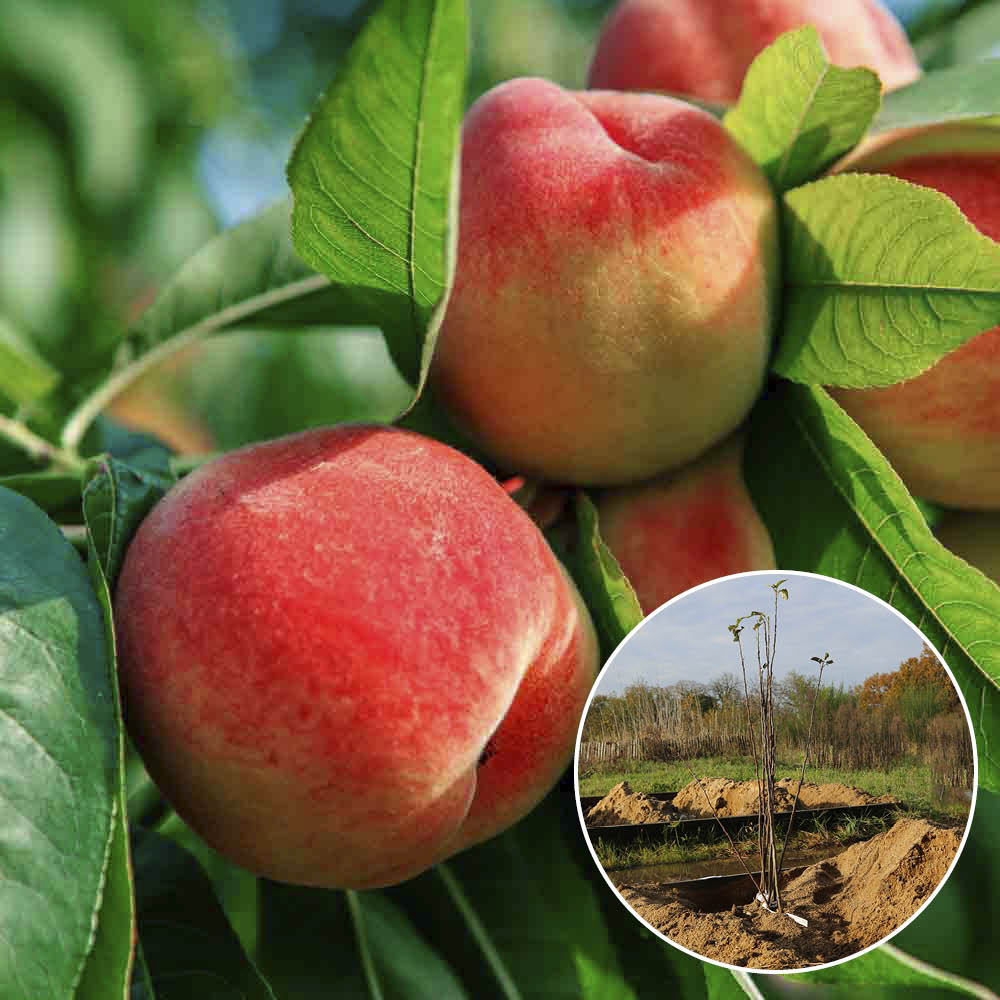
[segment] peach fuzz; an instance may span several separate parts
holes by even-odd
[[[611,485],[641,480],[692,459],[732,431],[747,413],[761,388],[771,342],[773,286],[778,268],[775,202],[765,177],[715,119],[691,105],[663,96],[569,91],[541,79],[518,79],[499,85],[470,108],[463,130],[459,240],[456,278],[433,359],[430,377],[455,419],[504,470],[556,482]]]
[[[924,373],[892,386],[858,389],[832,389],[832,394],[886,456],[912,492],[945,505],[971,509],[1000,509],[1000,326],[981,333],[944,357]],[[850,170],[890,174],[939,191],[953,200],[974,226],[991,239],[1000,241],[1000,130],[983,125],[959,124],[918,130],[881,146],[869,155],[850,158]]]
[[[590,619],[571,581],[530,519],[480,466],[446,445],[402,430],[359,425],[309,431],[231,453],[205,465],[171,490],[143,523],[128,550],[114,600],[125,721],[151,774],[182,817],[214,848],[239,865],[276,880],[325,887],[366,888],[396,883],[505,828],[530,810],[557,780],[571,756],[578,722],[597,669],[597,645]]]
[[[635,590],[644,614],[649,614],[671,598],[699,584],[732,573],[776,568],[771,538],[752,503],[742,476],[742,440],[734,437],[685,468],[643,485],[607,490],[595,496],[600,533]]]
[[[919,64],[900,24],[888,10],[874,0],[708,0],[623,0],[610,12],[602,29],[588,77],[590,87],[607,89],[661,91],[712,102],[729,103],[738,99],[746,72],[754,58],[783,33],[808,25],[816,27],[832,64],[845,67],[866,66],[877,72],[886,91],[912,82],[920,76]]]

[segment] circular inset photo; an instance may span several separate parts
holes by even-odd
[[[851,585],[815,574],[769,571],[726,577],[687,591],[648,616],[616,649],[594,685],[579,731],[575,768],[580,817],[594,859],[617,896],[646,926],[686,952],[720,965],[770,972],[799,972],[845,961],[874,947],[906,925],[936,894],[958,858],[971,820],[976,790],[976,750],[967,706],[944,660],[916,627],[883,601]]]

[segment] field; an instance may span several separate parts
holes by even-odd
[[[915,757],[909,757],[885,770],[807,767],[806,779],[818,783],[836,782],[854,786],[876,796],[890,794],[900,799],[909,813],[932,819],[960,818],[968,812],[968,801],[953,790],[937,789],[932,777],[930,764]],[[723,775],[738,781],[754,779],[753,759],[740,758],[700,757],[686,762],[632,761],[598,770],[588,769],[580,775],[580,795],[602,795],[620,781],[627,780],[634,791],[651,793],[679,790],[691,781],[693,775]],[[777,765],[778,776],[797,776],[801,767],[801,756],[797,760],[779,757]]]
[[[754,900],[754,881],[736,868],[734,848],[720,830],[682,831],[683,824],[662,827],[662,843],[611,844],[600,837],[600,826],[588,827],[597,857],[629,906],[649,924],[692,951],[733,964],[776,969],[804,968],[848,955],[884,937],[911,916],[933,893],[955,857],[968,817],[971,794],[935,786],[929,765],[910,757],[885,770],[809,769],[807,784],[829,786],[817,804],[858,802],[857,789],[873,797],[890,796],[901,801],[898,807],[880,815],[839,816],[832,812],[804,817],[788,841],[788,858],[780,878],[786,909],[796,919],[762,910]],[[688,814],[696,806],[691,794],[694,774],[719,814],[745,815],[754,811],[741,796],[756,795],[755,786],[738,788],[732,783],[754,781],[753,762],[721,758],[698,758],[687,762],[627,762],[628,774],[621,765],[589,771],[580,781],[580,795],[603,794],[623,780],[628,783],[593,811],[592,822],[621,822],[631,807],[649,810],[639,793],[679,791],[673,805]],[[756,829],[739,833],[734,846],[750,871],[757,871],[762,849]],[[779,758],[775,772],[781,785],[798,785],[797,767]],[[787,826],[780,819],[776,826],[779,849]],[[726,879],[705,879],[712,874],[737,876]],[[712,776],[724,776],[729,781],[711,782]]]

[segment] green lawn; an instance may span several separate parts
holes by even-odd
[[[609,871],[646,865],[657,865],[700,862],[733,857],[729,842],[720,832],[717,838],[708,840],[701,836],[686,836],[674,830],[665,830],[663,844],[642,844],[638,846],[608,844],[599,839],[599,828],[593,831],[596,853],[602,866]],[[902,814],[895,811],[884,815],[865,817],[849,817],[834,825],[829,820],[821,821],[810,818],[794,831],[788,842],[788,849],[792,852],[833,845],[845,847],[860,840],[868,839],[889,829]],[[756,859],[759,854],[759,843],[755,835],[745,833],[735,842],[743,858]],[[779,841],[784,841],[784,830],[782,826]]]
[[[921,761],[912,759],[886,770],[843,770],[807,767],[805,779],[817,783],[836,782],[857,787],[873,795],[891,794],[902,801],[908,812],[929,818],[946,819],[960,819],[968,812],[968,804],[962,801],[943,801],[934,795],[929,766]],[[727,759],[719,757],[706,757],[687,762],[659,762],[631,761],[627,770],[609,770],[587,772],[580,782],[581,795],[602,795],[623,780],[627,780],[634,791],[647,792],[678,791],[695,777],[727,777],[738,781],[754,779],[754,765],[752,759]],[[797,780],[801,769],[801,757],[796,761],[778,761],[777,778],[791,777]]]

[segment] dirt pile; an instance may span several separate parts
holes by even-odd
[[[758,807],[758,786],[755,780],[739,782],[724,778],[702,778],[685,786],[673,799],[674,806],[685,814],[703,817],[712,817],[709,801],[720,816],[756,815]],[[861,805],[899,801],[890,796],[873,796],[855,787],[836,783],[821,784],[805,781],[802,785],[797,808],[818,808]],[[775,785],[775,807],[777,811],[789,811],[792,807],[799,781],[795,778],[783,778]]]
[[[963,831],[920,819],[899,820],[888,832],[854,845],[836,857],[811,866],[782,887],[782,900],[785,910],[809,921],[804,928],[785,915],[766,912],[754,901],[749,879],[733,882],[732,897],[706,905],[697,892],[650,886],[623,885],[620,890],[624,899],[648,923],[674,941],[706,957],[748,968],[799,969],[848,956],[875,943],[897,928],[923,904],[943,878],[958,849]]]
[[[633,792],[627,782],[623,781],[616,786],[587,812],[585,818],[587,826],[609,826],[613,825],[666,822],[676,819],[679,815],[678,811],[668,803],[651,797],[645,793]]]

